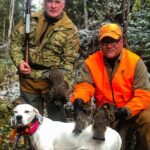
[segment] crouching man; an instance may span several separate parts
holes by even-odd
[[[96,105],[101,106],[105,103],[113,104],[118,108],[115,114],[115,119],[120,121],[117,129],[122,137],[123,143],[122,149],[125,149],[125,135],[126,127],[134,124],[137,130],[138,136],[138,140],[136,150],[150,150],[150,84],[148,78],[148,73],[145,65],[141,58],[132,52],[124,48],[123,45],[124,42],[122,30],[120,26],[112,23],[109,23],[102,26],[99,31],[99,37],[101,49],[90,56],[86,59],[83,65],[81,78],[79,82],[74,86],[74,90],[72,94],[71,100],[74,104],[77,111],[78,108],[82,112],[82,106],[90,101],[91,97],[94,96]]]

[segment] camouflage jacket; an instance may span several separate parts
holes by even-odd
[[[62,69],[65,73],[65,78],[66,80],[70,80],[73,72],[74,70],[75,63],[78,57],[79,43],[78,31],[77,29],[72,22],[67,16],[65,12],[64,11],[62,16],[59,20],[54,23],[50,24],[48,24],[47,20],[46,20],[43,12],[37,12],[39,13],[34,13],[31,18],[29,41],[29,64],[31,68],[31,72],[29,76],[30,78],[37,79],[42,79],[43,77],[43,73],[53,68]],[[13,61],[16,66],[17,67],[24,58],[24,45],[25,41],[24,26],[24,22],[20,21],[12,33],[11,38],[11,46],[10,55]],[[41,36],[44,31],[46,31],[43,37],[41,41]]]

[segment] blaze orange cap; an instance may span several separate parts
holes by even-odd
[[[118,40],[121,36],[122,38],[122,30],[120,26],[116,24],[112,23],[109,23],[104,25],[100,28],[99,32],[99,36],[101,41],[104,37],[110,37],[116,40]]]

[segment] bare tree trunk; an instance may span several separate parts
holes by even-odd
[[[122,0],[122,8],[123,22],[124,34],[126,35],[127,30],[128,26],[129,18],[128,18],[130,11],[130,0]]]
[[[88,17],[87,4],[87,0],[84,0],[84,18],[85,24],[85,28],[88,29]]]
[[[10,37],[12,29],[13,20],[14,12],[14,8],[15,0],[11,0],[9,14],[9,24],[8,37],[8,47],[10,43]]]
[[[129,16],[128,18],[130,11],[130,2],[131,4],[130,0],[122,0],[122,7],[121,5],[122,9],[123,21],[123,27],[124,31],[123,29],[124,33],[124,38],[126,39],[127,30],[129,21]],[[125,41],[124,46],[127,47],[128,47],[128,44],[126,40]]]
[[[6,32],[5,27],[5,20],[4,18],[3,25],[3,45],[5,43],[5,39],[6,35],[4,34],[6,34],[5,30]]]

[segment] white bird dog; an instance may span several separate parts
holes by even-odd
[[[69,123],[65,123],[57,121],[53,121],[49,118],[43,117],[39,114],[38,110],[36,109],[32,106],[28,104],[18,104],[14,109],[14,115],[12,118],[15,127],[19,128],[20,127],[24,127],[22,128],[28,127],[28,130],[29,129],[27,133],[30,137],[30,139],[35,150],[120,150],[122,142],[119,134],[114,130],[108,127],[107,128],[105,134],[105,141],[94,140],[92,137],[93,137],[92,125],[90,125],[86,128],[83,130],[81,134],[76,134],[72,132],[75,126],[75,122]]]

